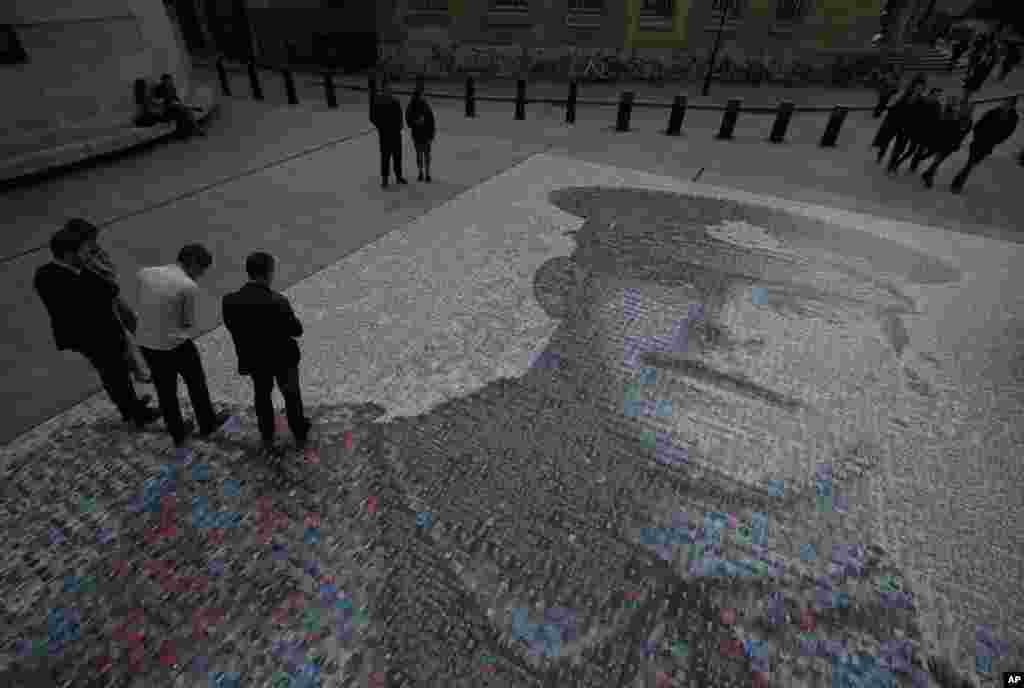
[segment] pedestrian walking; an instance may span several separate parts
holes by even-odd
[[[134,338],[137,328],[138,320],[134,312],[119,294],[114,301],[114,310],[125,331],[124,357],[137,383],[148,384],[152,382],[145,362]],[[98,245],[98,228],[87,222],[82,221],[80,226],[86,238],[84,246],[85,268],[97,276],[117,287],[118,281],[116,269],[109,255]]]
[[[389,184],[389,173],[392,166],[394,171],[396,182],[400,184],[408,184],[402,172],[402,139],[401,135],[403,114],[400,102],[392,93],[389,81],[385,80],[382,84],[381,91],[374,99],[371,111],[371,122],[378,129],[381,163],[382,188],[387,188]]]
[[[194,344],[199,288],[196,281],[204,275],[212,264],[212,255],[203,245],[190,244],[181,248],[175,264],[144,268],[139,271],[139,327],[137,340],[151,372],[165,421],[176,447],[183,447],[193,425],[183,420],[177,392],[179,375],[184,379],[196,418],[201,438],[210,435],[225,423],[229,414],[216,414],[210,398],[205,374],[198,350]]]
[[[423,84],[420,80],[406,109],[406,123],[410,130],[416,152],[418,171],[418,181],[431,182],[431,146],[436,133],[435,117],[432,109],[423,96]]]
[[[120,290],[116,282],[102,278],[87,268],[89,235],[94,227],[81,218],[71,220],[50,239],[50,247],[53,260],[37,269],[33,284],[49,314],[55,343],[58,350],[71,350],[82,354],[99,375],[105,390],[125,422],[134,422],[140,430],[160,417],[160,413],[146,405],[149,398],[137,396],[133,383],[131,367],[125,356],[125,328],[116,311]]]
[[[910,138],[914,123],[914,117],[921,112],[923,97],[923,87],[920,82],[915,80],[912,84],[908,97],[900,104],[898,109],[894,107],[894,121],[892,125],[894,132],[893,144],[887,169],[888,173],[896,173],[897,164],[910,142]],[[880,151],[880,155],[885,151]]]
[[[1004,81],[1010,73],[1021,63],[1022,55],[1020,47],[1018,43],[1012,41],[1005,43],[1005,51],[1001,66],[1001,73],[998,80]]]
[[[917,109],[909,119],[912,124],[909,128],[909,145],[896,163],[896,169],[907,159],[911,159],[910,170],[915,172],[918,165],[934,144],[943,110],[941,98],[942,88],[933,88],[920,102]]]
[[[964,81],[964,89],[966,94],[970,95],[978,91],[982,87],[989,77],[994,68],[997,61],[995,56],[991,49],[986,48],[982,54],[978,57],[977,61],[969,71]]]
[[[951,73],[970,46],[969,40],[963,38],[956,41],[953,45],[948,69]]]
[[[286,297],[271,288],[275,272],[275,260],[269,253],[255,252],[246,259],[246,270],[249,280],[241,289],[225,296],[222,302],[223,320],[235,344],[240,376],[251,376],[254,389],[254,403],[264,450],[273,453],[275,432],[272,396],[275,381],[284,398],[288,425],[299,448],[306,446],[311,425],[304,414],[299,381],[300,352],[296,339],[303,334],[303,328]]]
[[[973,107],[968,99],[963,97],[956,102],[952,112],[947,110],[940,125],[940,133],[935,151],[930,165],[921,177],[928,188],[933,186],[935,174],[942,163],[960,148],[973,126],[972,112]]]
[[[957,174],[952,183],[951,190],[955,193],[961,192],[968,176],[974,167],[990,155],[994,148],[1009,138],[1015,130],[1019,121],[1019,116],[1016,110],[1017,96],[1010,96],[998,107],[988,111],[980,118],[974,128],[974,132],[970,146],[969,158],[963,169]]]
[[[877,149],[876,162],[881,164],[890,145],[895,139],[899,129],[898,123],[903,119],[906,108],[912,100],[915,91],[913,86],[908,85],[899,96],[893,105],[889,107],[872,143],[872,147]]]
[[[874,118],[880,118],[883,113],[892,99],[899,91],[899,78],[894,68],[888,67],[880,78],[878,86],[878,102],[873,113]]]

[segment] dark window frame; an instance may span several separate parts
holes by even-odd
[[[491,11],[528,12],[530,8],[530,0],[492,0],[491,5]]]
[[[640,14],[648,17],[656,17],[664,19],[670,19],[674,17],[674,0],[642,0],[640,10]]]
[[[808,15],[810,3],[806,0],[778,0],[776,8],[775,17],[776,21],[783,23],[796,23],[802,21]]]
[[[14,25],[4,24],[0,24],[0,65],[11,65],[22,64],[28,62],[28,56],[22,45],[15,29]]]
[[[571,13],[579,13],[583,14],[590,13],[601,13],[605,11],[606,7],[606,0],[569,0],[569,6],[568,11]]]
[[[431,14],[442,13],[447,13],[449,10],[449,4],[448,0],[410,0],[408,8],[410,13],[427,13]]]

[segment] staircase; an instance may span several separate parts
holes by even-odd
[[[901,68],[909,73],[926,72],[943,72],[948,73],[949,62],[951,55],[951,50],[945,46],[914,45],[891,52],[883,56],[883,63]],[[954,73],[961,73],[966,69],[967,61],[967,56],[963,55],[954,68]]]

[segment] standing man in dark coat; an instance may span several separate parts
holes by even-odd
[[[224,321],[234,341],[239,363],[239,374],[252,377],[254,387],[255,405],[259,428],[265,452],[272,453],[275,433],[272,394],[275,381],[285,400],[289,427],[299,447],[305,447],[311,425],[304,414],[299,381],[300,350],[295,339],[303,334],[303,329],[286,297],[271,289],[275,264],[273,256],[263,252],[255,252],[246,259],[246,270],[250,281],[238,291],[224,296],[222,304]]]
[[[423,80],[418,80],[415,92],[406,109],[406,122],[410,129],[417,155],[418,181],[431,182],[430,166],[431,162],[431,145],[436,133],[435,119],[432,109],[423,97]]]
[[[957,174],[951,186],[951,192],[960,193],[968,176],[975,166],[991,154],[994,148],[1009,138],[1015,130],[1020,119],[1016,110],[1017,96],[1010,96],[998,107],[988,111],[980,118],[974,128],[974,134],[970,147],[969,159],[962,170]]]
[[[951,155],[959,149],[973,126],[972,115],[972,107],[969,101],[965,98],[956,99],[951,96],[940,121],[933,146],[930,152],[933,161],[921,177],[928,188],[932,187],[935,174],[939,166]]]
[[[910,120],[911,125],[909,129],[910,145],[896,163],[897,169],[906,159],[911,159],[910,170],[915,172],[921,159],[925,157],[933,146],[939,127],[943,111],[941,99],[942,88],[932,88],[927,95],[919,104],[918,110]]]
[[[371,111],[371,121],[378,131],[381,157],[381,165],[382,187],[387,189],[389,182],[389,170],[392,163],[397,184],[408,184],[402,172],[402,139],[401,135],[403,115],[401,105],[392,93],[390,83],[386,80],[382,83],[381,92],[374,99]]]
[[[880,76],[879,91],[879,99],[873,114],[874,119],[880,118],[891,100],[899,91],[899,78],[894,69],[890,67]]]
[[[132,370],[124,354],[126,349],[125,328],[117,313],[115,302],[120,292],[115,281],[105,279],[88,269],[88,244],[95,228],[84,220],[76,218],[70,221],[50,239],[50,247],[54,260],[38,269],[34,279],[34,288],[40,296],[50,316],[57,350],[71,350],[82,354],[99,374],[104,388],[126,422],[133,422],[141,429],[161,416],[159,412],[146,406],[145,401],[137,396],[131,378]]]

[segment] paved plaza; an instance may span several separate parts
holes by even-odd
[[[460,104],[435,104],[439,122],[432,183],[382,190],[364,99],[335,111],[232,99],[207,139],[176,143],[0,198],[0,209],[15,219],[5,237],[5,427],[0,504],[9,554],[1,564],[0,668],[12,685],[153,686],[809,686],[856,685],[950,686],[947,671],[978,685],[999,685],[1000,672],[1024,666],[1021,416],[1024,252],[1018,242],[1021,132],[974,173],[963,196],[925,190],[912,176],[887,177],[866,151],[877,121],[852,116],[836,150],[816,148],[821,121],[797,120],[788,145],[763,144],[762,123],[742,122],[735,142],[714,142],[715,116],[690,113],[685,137],[661,135],[662,115],[637,111],[630,134],[610,133],[611,116],[584,111],[571,129],[550,109],[514,123],[509,105],[481,104],[477,120],[462,118]],[[176,455],[162,426],[140,434],[123,426],[83,360],[56,352],[30,281],[52,229],[74,213],[107,224],[99,239],[117,263],[130,301],[137,266],[169,262],[183,242],[203,240],[214,252],[199,343],[212,395],[234,418],[219,433]],[[251,395],[217,311],[220,296],[244,282],[244,255],[265,249],[279,257],[279,283],[303,324],[301,377],[306,405],[315,422],[313,448],[272,467],[260,459]]]

